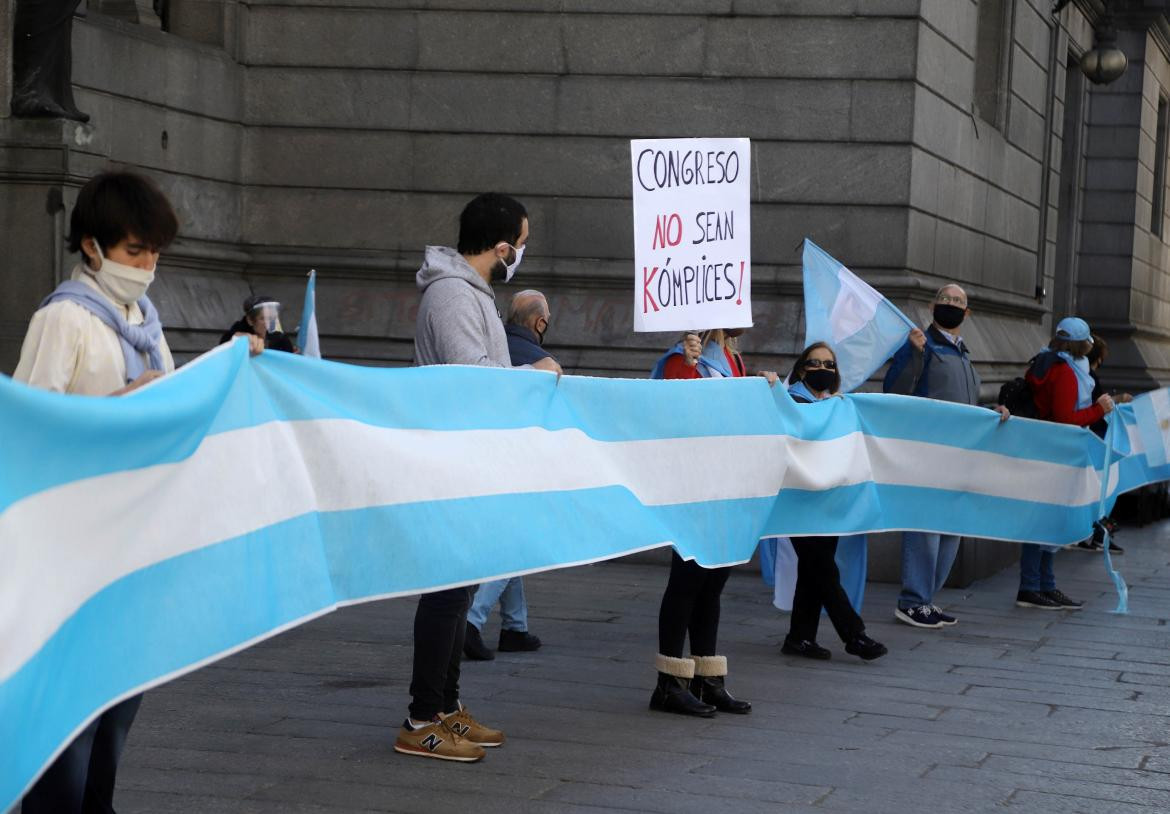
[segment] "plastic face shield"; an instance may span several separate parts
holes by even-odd
[[[267,332],[272,333],[280,330],[279,314],[281,306],[279,302],[271,301],[260,303],[253,307],[251,313],[254,319],[258,317],[264,320]]]

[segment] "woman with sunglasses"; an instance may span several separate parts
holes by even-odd
[[[730,567],[707,569],[693,561],[685,561],[674,550],[668,583],[661,602],[659,620],[659,651],[655,660],[658,682],[650,701],[650,709],[711,718],[716,712],[748,714],[752,704],[732,697],[724,687],[727,670],[727,657],[716,655],[721,596],[730,572]],[[743,329],[717,329],[707,333],[706,341],[695,333],[688,334],[659,360],[651,372],[651,379],[731,378],[748,375],[742,358],[736,349],[734,338],[743,333]],[[774,372],[760,372],[772,385],[778,380]],[[688,634],[690,638],[690,657],[683,657]]]
[[[817,659],[830,659],[831,651],[817,644],[816,639],[822,607],[827,611],[830,620],[845,646],[846,652],[868,661],[886,655],[887,647],[866,636],[864,623],[852,606],[840,581],[840,575],[835,559],[838,537],[792,537],[791,542],[798,558],[797,577],[789,630],[781,649],[783,653]],[[796,402],[806,404],[831,398],[839,390],[840,380],[835,354],[827,343],[817,342],[805,349],[796,360],[788,392]]]

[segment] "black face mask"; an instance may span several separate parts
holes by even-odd
[[[933,317],[935,322],[944,329],[952,330],[960,326],[965,317],[966,309],[958,306],[946,304],[935,304],[933,311]]]
[[[546,334],[549,327],[549,321],[545,319],[545,326],[543,330],[533,330],[538,339],[538,344],[543,345],[544,339]]]
[[[835,384],[836,372],[831,370],[821,369],[811,369],[804,373],[803,380],[810,390],[817,393],[827,391]]]

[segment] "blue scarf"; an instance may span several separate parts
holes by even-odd
[[[85,307],[118,335],[124,356],[127,384],[137,379],[146,369],[139,353],[147,354],[151,369],[162,371],[164,366],[160,345],[162,328],[156,309],[146,296],[137,301],[145,319],[141,325],[130,325],[112,303],[85,283],[75,280],[62,282],[41,304],[41,308],[57,301],[70,301]]]
[[[803,380],[798,380],[790,385],[788,389],[789,393],[806,399],[810,402],[815,403],[821,400],[811,392]]]
[[[708,342],[697,362],[697,369],[701,377],[706,378],[714,377],[716,373],[728,378],[732,377],[733,373],[727,357],[722,346],[715,342]],[[666,363],[670,357],[677,354],[683,356],[683,346],[680,341],[664,354],[655,364],[649,376],[653,379],[662,379]]]
[[[1057,351],[1057,355],[1068,364],[1077,377],[1078,389],[1078,398],[1076,406],[1078,410],[1088,408],[1093,402],[1092,395],[1095,385],[1091,375],[1089,363],[1087,357],[1075,358],[1066,351]],[[1042,352],[1052,352],[1050,348],[1045,347]]]

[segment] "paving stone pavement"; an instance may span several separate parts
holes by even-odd
[[[1170,522],[1122,532],[1127,553],[1116,561],[1131,585],[1129,616],[1111,614],[1116,598],[1099,556],[1073,551],[1057,556],[1060,587],[1088,603],[1081,613],[1015,609],[1015,569],[938,599],[962,621],[946,631],[921,631],[892,621],[896,586],[870,584],[864,611],[871,635],[889,645],[890,655],[870,664],[845,655],[826,620],[820,640],[835,651],[830,662],[809,662],[778,653],[788,618],[771,607],[769,593],[755,574],[737,568],[724,594],[721,648],[731,662],[730,689],[755,703],[753,715],[696,720],[647,711],[656,641],[656,614],[667,572],[659,566],[622,562],[581,567],[527,578],[532,630],[546,641],[538,654],[500,654],[494,662],[464,664],[464,700],[481,719],[506,731],[510,741],[473,766],[398,756],[390,747],[407,705],[414,598],[371,603],[334,613],[148,693],[126,750],[116,803],[120,812],[577,812],[621,810],[663,812],[962,812],[995,811],[1124,814],[1170,810]],[[499,620],[494,618],[485,638],[492,642]]]

